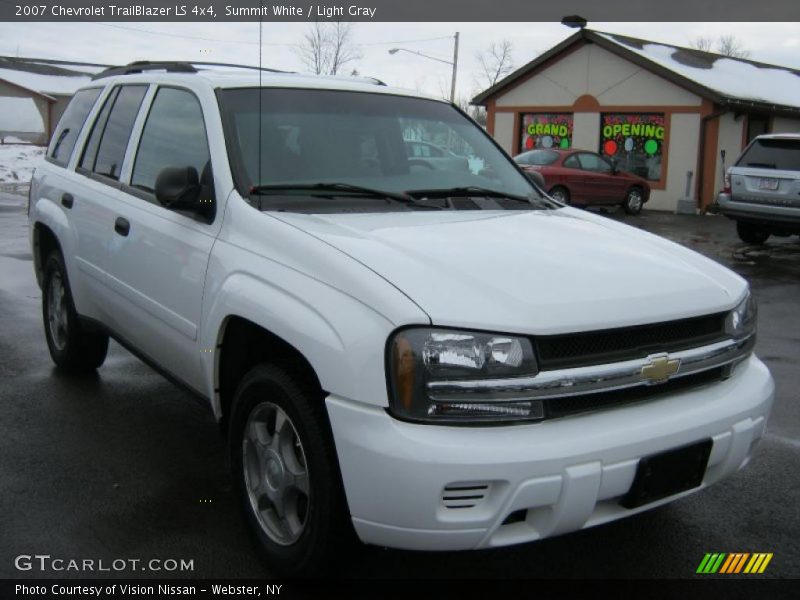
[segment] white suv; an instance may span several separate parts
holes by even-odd
[[[109,336],[204,399],[227,432],[234,475],[252,531],[272,567],[286,574],[314,573],[353,531],[365,543],[430,551],[485,548],[532,541],[629,516],[713,484],[744,466],[764,429],[773,398],[773,380],[754,354],[756,310],[746,282],[722,266],[656,236],[557,203],[542,195],[491,138],[455,106],[366,80],[203,70],[177,64],[135,64],[105,72],[75,96],[56,130],[44,165],[34,173],[29,213],[36,272],[42,288],[45,331],[53,361],[68,372],[96,369],[104,362]],[[408,140],[428,141],[467,158],[468,168],[429,163],[406,152]]]

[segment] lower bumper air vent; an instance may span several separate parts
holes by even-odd
[[[464,509],[473,508],[485,500],[489,493],[490,487],[490,483],[470,482],[451,483],[445,487],[442,496],[442,501],[445,508],[452,509]]]

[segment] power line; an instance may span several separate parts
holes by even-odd
[[[94,24],[113,28],[128,30],[136,32],[175,38],[189,39],[222,43],[252,45],[259,45],[257,41],[234,40],[218,38],[212,38],[200,36],[194,36],[156,31],[115,24],[94,22]],[[362,43],[352,43],[356,46],[369,46],[392,45],[412,43],[419,43],[433,41],[453,39],[451,35],[438,37],[417,39]],[[287,47],[294,45],[289,43],[274,43],[264,42],[260,45]]]
[[[190,36],[172,33],[141,29],[122,25],[96,22],[92,24],[113,28],[121,29],[135,32],[168,37],[173,38],[179,38],[222,43],[252,45],[260,45],[257,41],[233,40],[228,39],[201,37],[203,36]],[[263,45],[284,46],[287,44],[275,43],[266,43]]]
[[[452,40],[454,36],[440,36],[442,37],[426,38],[422,39],[402,40],[381,42],[365,43],[354,44],[356,45],[363,46],[391,45],[394,45],[412,43],[418,43],[431,41],[444,40]]]
[[[92,24],[100,26],[165,37],[187,39],[220,43],[258,46],[260,42],[256,41],[236,40],[179,34],[171,32],[164,32],[145,29],[116,24],[97,22],[91,22]],[[353,45],[365,47],[414,43],[422,43],[426,42],[452,39],[452,36],[442,36],[438,37],[363,43],[353,43]],[[295,45],[288,43],[275,43],[263,42],[261,45],[281,47],[289,47]],[[6,2],[11,0],[0,0],[0,2]]]

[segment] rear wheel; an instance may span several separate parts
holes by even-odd
[[[752,223],[737,221],[737,231],[738,235],[742,241],[751,244],[762,244],[770,237],[770,232],[762,227]]]
[[[628,191],[622,204],[623,208],[627,214],[636,215],[641,212],[643,205],[643,194],[641,189],[637,187],[633,187]]]
[[[234,398],[229,441],[234,476],[246,517],[262,554],[271,568],[286,576],[321,576],[349,545],[353,537],[334,448],[322,402],[278,366],[260,365],[251,370],[241,381]]]
[[[569,204],[570,198],[570,194],[568,189],[562,186],[555,186],[550,190],[549,195],[554,199],[564,204]]]
[[[42,298],[43,319],[47,343],[53,361],[62,370],[73,373],[88,372],[96,369],[103,364],[107,353],[109,339],[107,335],[86,331],[80,321],[74,306],[63,258],[60,252],[54,251],[48,257],[45,263]]]

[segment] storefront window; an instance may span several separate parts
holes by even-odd
[[[520,151],[524,151],[539,148],[555,148],[568,149],[572,146],[573,124],[573,115],[569,113],[528,113],[521,115],[522,129],[520,140],[521,146]]]
[[[607,157],[616,159],[618,168],[627,171],[651,181],[659,181],[662,177],[662,158],[665,151],[665,114],[617,113],[606,113],[601,116],[601,131],[600,152]]]

